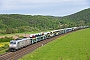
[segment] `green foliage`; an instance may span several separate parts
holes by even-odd
[[[0,17],[0,26],[1,30],[6,30],[5,34],[6,33],[9,34],[19,32],[25,32],[36,31],[40,31],[52,29],[56,29],[58,27],[59,23],[58,19],[53,17],[47,16],[43,16],[37,15],[35,16],[27,15],[13,14],[1,14]],[[0,32],[1,34],[4,32]]]
[[[10,40],[13,40],[13,37],[6,37],[4,38],[0,38],[0,42],[10,42]]]
[[[10,44],[6,44],[9,42],[4,42],[0,43],[1,44],[3,44],[5,46],[1,46],[0,49],[0,54],[2,54],[8,51],[9,45]]]
[[[9,46],[10,45],[6,44],[2,47],[0,47],[0,51],[8,48]]]
[[[90,27],[90,16],[89,18],[90,14],[90,8],[83,10],[74,14],[62,17],[48,16],[34,15],[35,16],[30,15],[26,15],[14,14],[0,14],[0,30],[3,30],[1,31],[0,32],[0,34],[8,34],[17,33],[26,32],[39,31],[50,30],[63,28],[68,27],[76,26],[85,25],[89,25]]]
[[[8,34],[15,33],[14,29],[8,28],[6,30],[6,34]]]
[[[88,25],[90,26],[90,16],[89,18],[90,14],[90,8],[83,10],[74,14],[63,17],[62,19],[64,19],[68,24],[75,26]],[[65,19],[66,19],[67,20],[65,20]]]
[[[33,52],[29,54],[28,54],[20,59],[29,60],[90,60],[90,29],[84,29],[82,30],[81,30],[68,34],[57,39],[45,45],[44,46],[37,49]]]

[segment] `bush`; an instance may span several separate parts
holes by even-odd
[[[7,44],[3,45],[5,46],[0,47],[0,51],[8,48],[10,46]]]
[[[13,37],[6,37],[4,38],[0,38],[0,42],[10,42],[12,39],[13,41]]]

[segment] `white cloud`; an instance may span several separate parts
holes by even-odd
[[[31,14],[33,12],[33,15],[36,10],[38,10],[38,13],[44,13],[44,11],[46,15],[48,12],[48,15],[50,11],[50,14],[56,13],[54,12],[58,10],[59,11],[61,10],[59,9],[60,7],[63,11],[63,9],[66,10],[68,6],[69,10],[72,6],[75,7],[73,6],[78,6],[79,7],[84,5],[85,7],[87,5],[87,1],[85,0],[0,0],[0,12],[11,11],[13,13],[18,12],[16,11],[21,12],[21,10],[23,14],[24,13],[27,11],[31,11]],[[32,11],[34,10],[34,12]]]
[[[46,6],[42,4],[54,4],[54,3],[59,3],[61,4],[64,3],[67,4],[67,3],[78,4],[78,3],[85,3],[85,0],[1,0],[2,5],[1,6],[2,9],[16,9],[16,8],[26,7],[26,6],[31,6],[32,7],[31,5],[33,5],[33,6],[38,6],[39,5],[39,6]],[[42,5],[40,5],[41,3]],[[37,5],[37,4],[39,4]]]

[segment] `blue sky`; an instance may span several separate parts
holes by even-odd
[[[64,16],[72,14],[82,10],[90,7],[90,2],[89,4],[90,1],[88,0],[0,0],[0,14],[22,14],[37,15],[43,15],[58,16]]]

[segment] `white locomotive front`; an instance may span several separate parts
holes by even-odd
[[[9,51],[15,51],[19,49],[27,46],[31,44],[31,42],[30,38],[20,38],[22,39],[18,38],[20,39],[11,40],[10,43],[9,47]]]
[[[11,42],[10,40],[9,50],[12,51],[13,51],[17,50],[17,41],[13,40]]]

